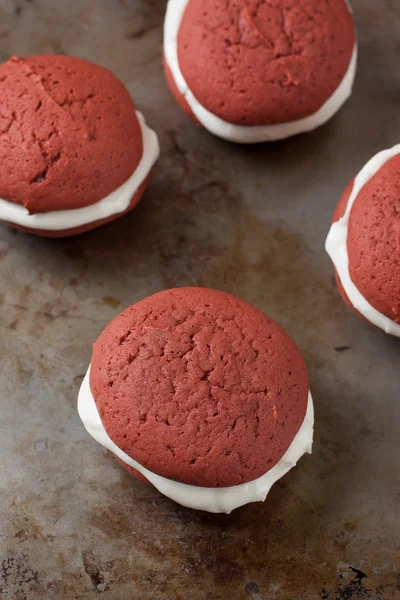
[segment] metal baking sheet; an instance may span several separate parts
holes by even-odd
[[[396,0],[353,0],[360,45],[360,60],[354,95],[338,116],[318,131],[280,143],[241,148],[215,139],[189,122],[171,98],[163,78],[161,58],[162,22],[166,3],[160,0],[106,0],[70,2],[51,0],[0,0],[0,58],[5,61],[11,54],[64,53],[85,57],[111,69],[126,83],[137,104],[161,138],[162,155],[142,204],[130,215],[87,235],[59,241],[40,239],[0,226],[1,371],[0,376],[0,600],[78,599],[147,600],[384,600],[400,598],[400,468],[399,343],[361,321],[340,301],[324,245],[333,209],[344,187],[371,155],[400,141],[400,3]],[[132,478],[85,433],[76,413],[76,395],[90,358],[92,341],[120,310],[147,295],[169,286],[202,285],[229,291],[254,304],[282,324],[296,340],[308,362],[317,418],[314,453],[275,486],[265,503],[246,506],[228,516],[199,513],[180,507]]]

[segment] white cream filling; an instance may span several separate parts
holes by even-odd
[[[280,140],[292,136],[312,130],[326,123],[342,106],[351,94],[356,71],[357,59],[357,44],[356,42],[348,69],[340,84],[333,94],[317,112],[307,117],[294,121],[280,124],[256,126],[244,126],[232,124],[221,119],[202,106],[195,97],[189,88],[180,69],[178,57],[178,35],[183,16],[189,0],[169,0],[166,15],[164,27],[164,49],[165,59],[174,79],[178,89],[185,98],[198,121],[209,131],[219,137],[229,141],[246,144]]]
[[[348,201],[345,213],[340,220],[332,224],[331,228],[327,237],[325,248],[334,264],[344,289],[353,307],[370,322],[387,333],[400,338],[400,324],[395,323],[393,320],[382,314],[370,304],[357,288],[351,279],[349,269],[349,261],[347,249],[347,245],[348,225],[351,211],[354,203],[360,191],[368,182],[383,166],[390,159],[400,153],[400,144],[388,150],[383,151],[374,156],[364,167],[360,172],[355,179],[353,189]]]
[[[106,197],[92,205],[77,209],[53,211],[42,213],[30,214],[25,207],[0,199],[0,219],[26,228],[53,231],[67,230],[98,221],[123,212],[128,208],[133,196],[150,172],[159,155],[159,145],[156,133],[147,126],[141,113],[137,112],[137,116],[141,127],[143,146],[143,155],[136,169],[126,182]]]
[[[163,494],[181,505],[191,508],[216,513],[224,512],[228,514],[234,509],[251,502],[264,501],[273,484],[287,473],[305,453],[311,453],[313,440],[314,412],[312,397],[309,392],[307,410],[304,420],[292,443],[283,457],[273,468],[256,480],[240,485],[222,488],[212,488],[193,486],[167,479],[152,472],[145,468],[125,453],[110,439],[103,425],[90,389],[89,380],[90,366],[81,386],[78,398],[78,411],[81,419],[88,433],[98,442],[113,453],[125,463],[142,474]]]

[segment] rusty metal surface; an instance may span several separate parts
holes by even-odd
[[[354,96],[333,122],[314,133],[277,144],[246,148],[226,144],[197,129],[178,109],[164,84],[160,54],[164,2],[160,0],[106,0],[71,2],[48,0],[0,0],[0,55],[62,52],[89,58],[111,68],[126,84],[161,140],[162,156],[143,202],[132,214],[106,227],[72,240],[54,241],[39,239],[0,226],[0,362],[0,451],[0,598],[18,600],[66,599],[157,600],[343,600],[348,599],[383,600],[400,598],[399,343],[359,321],[340,301],[323,245],[333,209],[343,188],[371,155],[400,141],[400,5],[397,0],[354,0],[361,54]],[[86,435],[75,410],[77,391],[90,358],[92,340],[121,309],[158,289],[188,284],[215,287],[232,292],[259,307],[282,324],[297,341],[308,361],[317,417],[315,452],[273,488],[265,504],[249,505],[228,516],[214,516],[183,509],[130,477],[109,454]]]

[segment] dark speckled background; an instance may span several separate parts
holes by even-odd
[[[340,301],[323,245],[335,203],[348,181],[373,154],[400,141],[400,2],[396,0],[353,0],[360,40],[360,61],[354,96],[337,117],[319,131],[280,143],[243,149],[223,142],[196,128],[177,108],[164,83],[160,58],[164,2],[160,0],[85,0],[68,3],[54,0],[0,0],[0,57],[45,52],[67,53],[88,58],[112,69],[124,81],[161,139],[162,156],[141,206],[126,218],[79,238],[60,241],[41,240],[0,226],[0,403],[0,600],[78,599],[143,600],[386,600],[400,598],[400,452],[399,343],[357,319]],[[110,455],[86,435],[75,410],[77,391],[90,358],[92,340],[121,309],[158,289],[189,284],[215,287],[230,291],[259,307],[281,323],[299,344],[308,362],[317,418],[315,453],[274,487],[265,504],[249,505],[226,517],[197,513],[178,506],[131,478]]]

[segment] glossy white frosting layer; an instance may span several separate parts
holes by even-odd
[[[156,474],[145,468],[125,453],[110,439],[101,421],[89,384],[90,366],[80,388],[78,400],[78,411],[81,419],[88,433],[98,442],[113,453],[125,463],[142,474],[163,494],[181,505],[195,509],[216,513],[229,513],[236,508],[251,502],[264,501],[273,484],[287,473],[305,453],[311,453],[313,440],[314,412],[311,394],[309,393],[306,415],[302,424],[292,443],[285,454],[277,464],[261,477],[248,483],[230,487],[220,488],[212,488],[193,486],[167,479]]]
[[[29,214],[28,210],[23,206],[0,199],[0,219],[26,228],[50,231],[62,231],[82,226],[123,212],[128,208],[133,196],[150,172],[159,155],[159,145],[156,133],[148,127],[141,113],[137,112],[137,116],[141,127],[143,146],[143,154],[140,162],[136,169],[126,182],[106,197],[94,204],[82,208],[33,214]]]
[[[364,186],[384,165],[389,160],[400,153],[400,144],[388,150],[383,151],[374,156],[364,167],[360,172],[355,179],[353,189],[348,201],[345,213],[341,219],[332,225],[326,240],[326,250],[334,264],[344,289],[351,303],[357,311],[361,314],[370,322],[387,333],[400,338],[400,325],[395,322],[375,309],[360,292],[351,279],[349,269],[349,261],[347,248],[348,225],[352,208],[357,197],[360,191]]]
[[[357,63],[357,44],[355,44],[349,67],[339,86],[332,95],[317,112],[307,117],[294,121],[280,124],[256,126],[244,126],[232,124],[221,119],[202,106],[192,93],[187,84],[180,69],[178,57],[178,35],[183,16],[189,0],[169,0],[166,15],[164,27],[164,53],[166,62],[171,72],[178,89],[185,98],[198,121],[209,131],[219,137],[232,142],[247,144],[279,140],[315,129],[328,121],[342,106],[351,94],[355,76]]]

